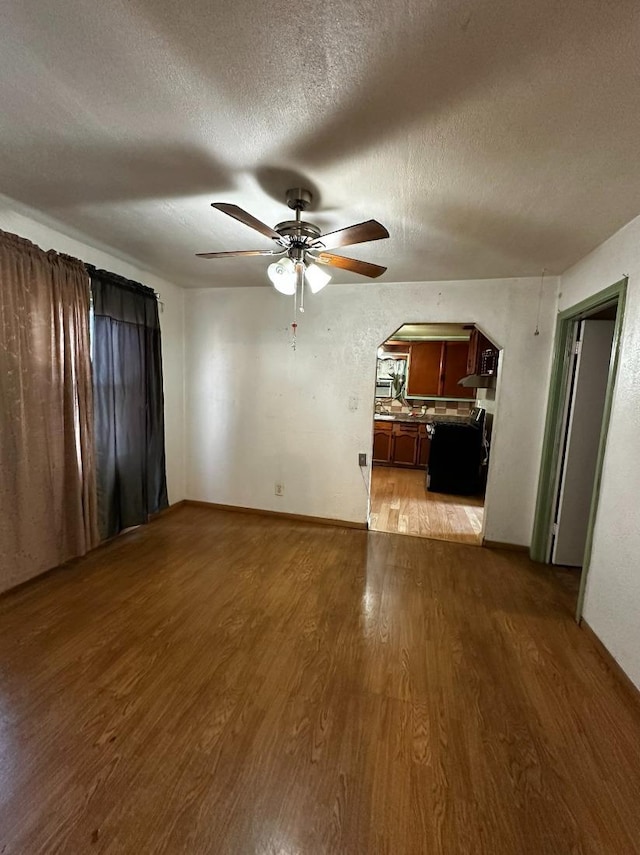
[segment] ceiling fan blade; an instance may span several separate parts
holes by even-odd
[[[323,235],[318,238],[317,242],[322,244],[325,249],[333,249],[345,246],[387,238],[389,237],[389,233],[385,227],[375,220],[370,220]]]
[[[254,229],[267,237],[280,241],[281,237],[279,233],[236,205],[227,203],[211,203],[213,207],[230,216],[242,223]]]
[[[315,256],[315,260],[322,264],[333,266],[350,271],[372,278],[376,278],[385,272],[387,268],[379,265],[337,255],[331,253],[321,252],[319,255]]]
[[[196,257],[209,258],[223,258],[243,256],[268,256],[279,255],[287,251],[283,249],[282,252],[275,250],[261,250],[239,251],[228,251],[204,253],[196,253]]]

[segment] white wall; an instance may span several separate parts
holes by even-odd
[[[622,667],[640,689],[640,216],[627,225],[562,276],[560,309],[568,308],[628,275],[629,279],[618,374],[611,416],[584,608],[584,617]]]
[[[57,227],[42,223],[12,201],[0,196],[0,229],[17,234],[32,241],[45,250],[52,249],[77,257],[83,261],[143,283],[160,293],[163,304],[160,316],[162,340],[165,406],[165,424],[168,492],[171,504],[185,498],[184,390],[184,293],[182,289],[107,252],[90,245],[83,240],[67,235]]]
[[[298,316],[298,350],[290,348],[292,301],[268,287],[186,291],[186,379],[187,497],[200,500],[361,522],[367,519],[368,490],[357,464],[358,451],[371,452],[376,350],[378,345],[405,322],[476,322],[504,351],[501,357],[498,411],[494,426],[485,533],[486,539],[521,544],[530,544],[550,362],[552,323],[556,308],[557,280],[547,279],[542,307],[541,336],[534,336],[539,286],[537,278],[429,283],[331,285],[308,301],[306,314]],[[275,481],[286,485],[283,498],[274,496]]]

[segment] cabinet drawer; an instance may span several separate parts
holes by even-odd
[[[398,435],[417,436],[420,425],[416,424],[398,423],[393,423],[393,434]]]

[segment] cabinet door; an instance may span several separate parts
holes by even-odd
[[[481,335],[477,328],[475,326],[471,333],[469,342],[467,363],[466,374],[469,375],[478,373],[478,369],[479,347]]]
[[[424,425],[421,425],[419,430],[418,451],[418,456],[417,465],[422,468],[426,468],[428,463],[431,440]]]
[[[457,385],[458,381],[467,375],[467,366],[469,343],[465,341],[448,341],[444,343],[445,352],[444,367],[444,376],[441,393],[443,397],[454,398],[475,398],[475,389]]]
[[[407,396],[413,396],[436,397],[440,395],[443,349],[443,342],[437,341],[433,342],[426,342],[412,343],[410,352],[409,369],[407,388]]]
[[[379,422],[374,422],[373,463],[390,463],[391,459],[392,441],[392,427],[391,423]]]
[[[409,425],[395,424],[393,430],[392,463],[397,466],[415,467],[417,459],[418,433],[418,425]]]

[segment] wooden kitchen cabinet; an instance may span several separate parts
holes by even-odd
[[[430,442],[425,425],[401,422],[374,420],[373,463],[377,465],[387,465],[410,468],[425,468],[428,461]]]
[[[469,373],[467,370],[469,343],[465,341],[447,341],[443,343],[444,356],[443,360],[444,366],[441,391],[441,396],[447,398],[475,398],[476,389],[458,385],[459,381]]]
[[[391,463],[392,442],[392,422],[374,420],[373,462],[380,464],[387,464]]]
[[[392,435],[392,463],[394,466],[415,468],[418,454],[419,425],[415,424],[398,423],[394,423]]]
[[[457,382],[468,374],[467,368],[469,343],[465,341],[434,341],[430,342],[411,342],[407,388],[407,397],[475,398],[475,389],[459,386]]]
[[[419,425],[418,444],[417,466],[421,468],[426,468],[428,463],[431,441],[425,424]]]
[[[441,384],[442,364],[442,341],[432,342],[415,342],[411,344],[407,388],[407,396],[438,397]]]

